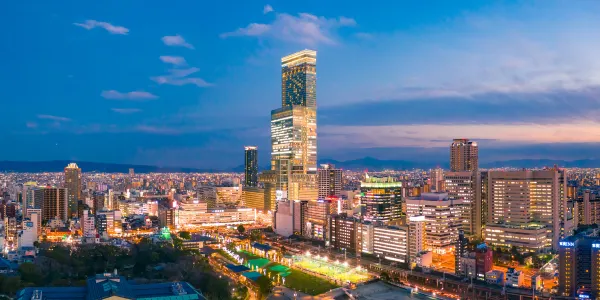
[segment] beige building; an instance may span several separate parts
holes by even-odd
[[[566,187],[566,180],[564,171],[552,168],[543,170],[505,171],[489,171],[488,176],[488,196],[487,200],[488,212],[488,221],[486,227],[497,225],[507,225],[509,229],[518,228],[525,230],[531,230],[531,235],[538,235],[539,226],[547,226],[547,238],[552,249],[558,249],[558,241],[566,236],[570,235],[575,225],[573,216],[567,208]],[[518,242],[507,239],[504,246],[509,247]],[[537,248],[538,244],[537,237],[533,241],[535,247],[521,246],[525,248]],[[489,241],[495,246],[505,242]],[[528,235],[524,231],[522,235]],[[486,234],[486,241],[489,240]]]
[[[461,229],[469,236],[475,236],[476,238],[480,238],[482,234],[481,230],[483,226],[481,217],[482,211],[480,182],[477,171],[465,171],[461,172],[447,172],[445,175],[445,186],[446,192],[451,200],[461,200],[464,205],[463,215],[460,217]]]
[[[454,172],[473,171],[478,170],[478,147],[477,143],[468,139],[454,139],[450,147],[450,171]]]
[[[494,247],[511,248],[515,245],[520,251],[527,252],[539,252],[550,249],[552,245],[552,241],[549,237],[551,234],[551,229],[545,225],[532,223],[521,225],[501,224],[488,224],[485,228],[485,242],[488,243]]]
[[[81,197],[81,189],[82,185],[81,178],[81,169],[75,163],[71,163],[64,169],[65,183],[65,188],[67,189],[68,207],[68,216],[70,217],[77,214],[77,202]]]

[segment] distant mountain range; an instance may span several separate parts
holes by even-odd
[[[74,162],[85,172],[127,173],[131,167],[138,173],[154,173],[181,172],[186,173],[199,172],[243,172],[244,165],[225,170],[175,167],[167,167],[144,165],[105,163],[77,161],[57,160],[52,161],[0,161],[0,172],[62,172],[69,163]],[[350,170],[362,170],[377,171],[387,169],[403,170],[418,169],[428,169],[437,167],[448,168],[448,162],[419,162],[400,160],[382,160],[371,157],[344,161],[339,161],[331,159],[324,159],[319,161],[319,164],[329,163],[333,164],[338,168]],[[521,159],[519,160],[511,160],[481,163],[479,168],[499,168],[503,167],[526,168],[533,168],[550,167],[556,165],[560,167],[600,168],[600,160],[596,159],[589,159],[568,161],[564,160],[534,159]],[[269,166],[263,166],[260,170],[268,170]]]

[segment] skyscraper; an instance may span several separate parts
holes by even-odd
[[[431,169],[430,174],[430,178],[431,190],[432,190],[436,192],[443,192],[445,191],[444,184],[444,174],[443,169],[439,168]]]
[[[264,183],[267,190],[275,188],[275,194],[282,195],[292,200],[315,200],[318,196],[317,169],[316,78],[316,52],[311,50],[304,50],[282,58],[282,107],[271,111],[271,171],[261,177],[268,181]],[[282,197],[276,196],[277,200]]]
[[[81,169],[75,163],[71,163],[64,169],[65,177],[65,187],[67,188],[68,198],[68,217],[72,216],[77,213],[77,202],[81,197],[81,185],[82,187],[81,178]]]
[[[402,182],[397,181],[391,177],[385,177],[381,178],[375,177],[371,177],[366,174],[365,180],[361,182],[361,204],[365,205],[366,211],[365,216],[365,220],[374,221],[380,221],[386,223],[393,221],[400,221],[404,214],[402,210],[403,199],[402,198]]]
[[[303,50],[282,58],[282,107],[298,105],[316,109],[316,51],[310,50]]]
[[[324,199],[328,197],[339,197],[341,193],[342,187],[342,169],[336,169],[334,165],[330,164],[323,164],[318,171],[318,179],[319,183],[318,187],[319,193],[318,195],[319,199]]]
[[[258,177],[257,146],[245,146],[245,187],[256,187],[258,183]]]
[[[35,207],[41,209],[42,212],[41,221],[49,221],[56,218],[66,222],[68,218],[67,212],[68,210],[68,190],[64,188],[49,187],[40,188],[33,191],[34,195],[34,202],[36,203]]]
[[[476,142],[465,139],[454,139],[451,145],[450,150],[450,171],[455,172],[470,171],[474,171],[478,170],[478,146]]]

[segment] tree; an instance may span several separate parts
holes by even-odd
[[[385,281],[389,281],[390,279],[390,277],[388,273],[386,272],[382,272],[380,275],[381,280]]]
[[[43,284],[43,276],[39,269],[38,270],[37,266],[32,263],[25,262],[27,263],[22,263],[19,267],[19,272],[21,275],[21,279],[26,282],[31,283],[34,285],[38,286]]]
[[[262,233],[258,230],[254,230],[251,232],[250,239],[250,240],[254,242],[257,241],[261,241],[262,239]]]
[[[181,239],[185,239],[187,240],[191,239],[191,235],[190,232],[186,231],[182,231],[180,232],[179,233],[179,237],[183,238]]]
[[[241,234],[243,234],[245,232],[245,228],[244,226],[240,224],[240,225],[237,226],[237,231]]]
[[[266,298],[271,292],[273,288],[273,284],[269,278],[265,276],[258,277],[255,281],[259,288],[259,293],[261,296],[261,298]]]

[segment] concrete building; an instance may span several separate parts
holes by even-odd
[[[77,202],[81,197],[81,190],[82,186],[81,177],[81,169],[75,163],[71,163],[64,169],[65,185],[66,190],[67,188],[68,208],[68,217],[71,217],[77,214]]]
[[[454,249],[455,243],[458,236],[458,230],[462,227],[461,218],[465,206],[462,200],[453,200],[449,198],[447,193],[423,193],[419,198],[408,198],[406,201],[406,209],[408,217],[424,216],[425,220],[425,243],[428,250],[438,253],[445,253]]]
[[[320,169],[318,169],[318,183],[319,181],[318,190],[318,199],[325,199],[329,197],[340,197],[342,189],[342,169],[336,169],[334,165],[330,164],[322,164]]]
[[[548,237],[552,249],[556,249],[560,239],[571,234],[575,225],[572,214],[567,210],[566,186],[566,179],[564,171],[554,168],[545,170],[503,171],[488,171],[488,221],[486,227],[495,224],[503,224],[514,225],[525,230],[529,228],[536,230],[540,225],[549,227]],[[513,246],[510,239],[505,241],[508,247]],[[534,224],[539,226],[529,226]]]
[[[524,283],[524,278],[525,276],[523,272],[515,270],[514,268],[508,268],[508,269],[505,275],[505,282],[506,286],[514,287],[516,288],[523,287]]]
[[[476,238],[481,238],[482,233],[481,212],[482,212],[480,192],[480,180],[476,171],[465,171],[461,172],[445,172],[445,188],[449,198],[452,200],[461,200],[464,205],[463,213],[460,218],[461,220],[461,228],[465,233],[466,236],[472,236]]]
[[[506,224],[488,224],[485,228],[485,242],[488,243],[494,247],[500,247],[508,250],[514,246],[522,252],[540,252],[548,250],[552,248],[551,239],[547,236],[551,235],[551,229],[546,225],[535,223],[531,223],[522,225]]]
[[[458,276],[465,275],[465,270],[462,269],[461,261],[461,258],[466,257],[467,255],[468,238],[465,237],[465,234],[463,230],[459,230],[454,253],[455,253],[455,274],[460,275]]]
[[[244,176],[244,187],[257,187],[258,183],[258,155],[256,146],[245,146],[245,153]]]
[[[481,280],[485,280],[485,274],[493,269],[493,253],[492,249],[488,247],[486,243],[482,243],[477,246],[475,250],[476,268],[476,273],[477,279]]]
[[[408,226],[375,226],[373,233],[373,254],[380,258],[403,263],[408,263]]]
[[[256,222],[256,211],[250,208],[245,208],[227,209],[223,208],[209,209],[207,203],[196,200],[187,200],[180,202],[178,207],[175,212],[175,226],[178,228],[187,228],[191,229],[209,226],[248,224]]]
[[[329,219],[331,215],[336,213],[336,207],[331,200],[320,200],[316,201],[308,201],[303,232],[306,237],[318,240],[328,241],[329,223]]]
[[[276,213],[275,214],[274,231],[279,235],[286,237],[296,234],[297,235],[303,235],[303,227],[304,221],[307,211],[307,201],[295,201],[287,200],[285,201],[279,201]]]
[[[430,171],[430,175],[429,179],[431,188],[431,191],[436,192],[445,192],[445,184],[444,173],[443,169],[439,168],[431,169]]]
[[[450,147],[450,172],[462,172],[466,171],[471,172],[478,170],[478,147],[477,143],[468,139],[454,139]]]
[[[342,250],[353,253],[360,253],[362,249],[362,224],[360,220],[346,214],[336,214],[331,216],[329,241],[330,239],[330,247],[335,249]]]
[[[408,223],[409,229],[409,259],[412,263],[416,256],[423,252],[426,248],[426,220],[425,216],[411,216]]]
[[[63,188],[59,188],[47,186],[48,187],[41,188],[34,191],[34,196],[35,208],[40,208],[42,211],[42,221],[48,221],[56,218],[65,221],[68,219],[68,202],[67,189]]]
[[[361,223],[361,231],[360,229],[361,235],[361,251],[362,253],[373,254],[374,252],[373,238],[374,236],[374,227],[375,227],[373,223],[368,221],[366,221]]]
[[[597,295],[600,290],[600,238],[596,237],[578,236],[572,236],[559,241],[559,268],[558,272],[559,276],[558,289],[561,296],[577,297],[579,289],[585,289],[591,293],[585,295],[592,299]]]

